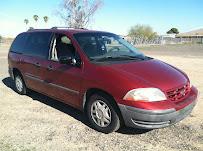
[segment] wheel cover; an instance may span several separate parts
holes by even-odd
[[[111,111],[107,104],[100,100],[97,100],[92,104],[91,109],[91,116],[93,120],[98,126],[103,127],[107,127],[111,122]]]
[[[15,81],[16,87],[19,92],[22,92],[23,90],[23,82],[21,78],[20,77],[16,77]]]

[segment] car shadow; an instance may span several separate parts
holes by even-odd
[[[38,101],[49,106],[62,112],[72,117],[81,122],[87,126],[91,128],[92,128],[87,118],[83,112],[72,107],[62,102],[58,101],[40,93],[30,90],[29,91],[26,95],[36,101]],[[150,130],[142,130],[138,129],[130,128],[123,126],[125,127],[120,128],[117,132],[119,133],[131,135],[136,134],[142,134],[147,132]],[[15,89],[15,86],[13,81],[12,78],[8,77],[6,78],[5,78],[1,81],[5,84],[4,85],[11,89],[17,93]]]
[[[85,124],[85,125],[90,126],[90,125],[85,117],[85,115],[80,111],[66,104],[51,98],[47,96],[42,94],[35,91],[29,90],[27,94],[26,95],[36,101],[38,101],[49,106],[58,110],[69,115]],[[2,81],[5,85],[17,93],[15,89],[15,86],[13,81],[12,78],[8,77],[6,79],[5,77]]]
[[[138,129],[124,126],[117,131],[117,132],[122,134],[133,135],[137,135],[146,133],[152,130],[150,129]]]

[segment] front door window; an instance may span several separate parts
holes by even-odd
[[[57,36],[56,36],[53,42],[53,46],[51,54],[51,60],[55,61],[59,61],[60,57],[73,57],[75,54],[75,49],[71,41],[67,36],[63,35],[59,35]]]

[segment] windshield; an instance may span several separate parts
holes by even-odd
[[[83,50],[90,60],[95,61],[108,61],[108,60],[112,61],[117,60],[115,61],[122,60],[144,60],[145,58],[144,54],[138,51],[137,49],[122,38],[114,34],[108,33],[104,33],[100,32],[102,33],[78,33],[74,35],[75,38]]]

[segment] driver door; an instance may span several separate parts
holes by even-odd
[[[70,39],[66,35],[56,34],[53,39],[53,46],[51,51],[49,60],[43,64],[43,72],[45,84],[44,91],[47,95],[51,96],[75,107],[79,106],[79,97],[80,87],[82,75],[82,69],[79,67],[74,66],[70,64],[60,64],[59,62],[59,58],[62,57],[74,57],[77,53]]]

